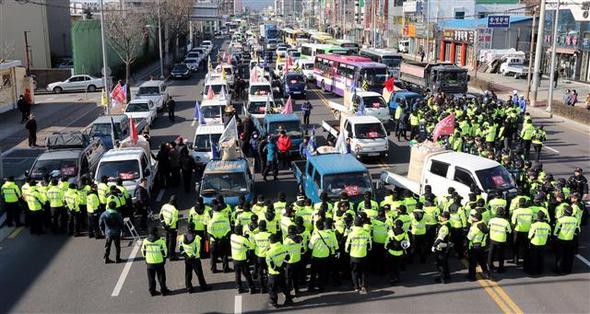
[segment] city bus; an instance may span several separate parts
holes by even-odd
[[[348,50],[355,54],[359,52],[360,46],[358,43],[352,41],[339,39],[335,39],[328,41],[328,45],[329,44],[343,48],[350,49]],[[380,61],[376,61],[374,62],[378,62]]]
[[[389,74],[395,77],[399,77],[399,71],[402,60],[402,54],[398,53],[393,49],[376,49],[366,48],[360,50],[360,55],[370,58],[372,61],[385,64],[388,68]]]
[[[385,82],[387,78],[387,66],[381,63],[373,62],[370,58],[359,56],[347,56],[332,54],[316,55],[315,60],[313,74],[317,87],[319,87],[324,91],[329,91],[344,97],[344,90],[350,90],[353,85],[358,89],[362,88],[364,82],[366,82],[367,91],[373,91],[381,93]]]
[[[327,44],[329,41],[334,39],[330,34],[323,32],[316,32],[312,34],[310,38],[312,43],[323,44]]]
[[[301,56],[313,57],[319,54],[331,54],[348,55],[350,52],[348,48],[343,48],[332,45],[322,44],[317,44],[303,43],[300,48]]]
[[[296,46],[302,42],[304,41],[308,41],[308,39],[306,35],[302,30],[297,29],[285,28],[287,29],[283,29],[283,33],[284,41],[288,44],[292,46]]]

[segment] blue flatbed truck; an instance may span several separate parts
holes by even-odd
[[[291,155],[296,154],[297,156],[299,147],[303,140],[303,134],[301,122],[299,116],[296,114],[267,114],[259,121],[255,119],[254,123],[262,136],[266,136],[270,134],[277,136],[279,135],[279,129],[284,129],[287,135],[291,138],[292,146],[290,151]]]
[[[320,193],[327,192],[330,199],[335,200],[339,198],[342,192],[346,192],[352,202],[357,203],[361,201],[365,192],[370,191],[374,195],[374,189],[368,169],[351,154],[327,154],[311,156],[307,160],[293,161],[292,166],[299,187],[312,202],[316,203],[320,201]]]
[[[205,167],[201,180],[195,184],[195,188],[198,195],[202,197],[205,204],[210,204],[219,195],[223,195],[225,202],[229,205],[234,206],[238,204],[239,197],[243,195],[249,203],[253,200],[254,192],[254,174],[251,168],[252,162],[244,158],[226,161],[218,160],[210,160]]]

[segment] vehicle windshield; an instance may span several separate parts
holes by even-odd
[[[139,179],[140,175],[140,171],[139,162],[136,160],[122,160],[118,161],[110,161],[102,162],[99,166],[97,170],[97,178],[102,178],[100,177],[106,176],[110,182],[116,181],[119,178],[126,181]]]
[[[383,97],[381,96],[366,96],[361,98],[363,99],[365,106],[365,108],[369,109],[373,109],[386,108],[388,107]]]
[[[129,103],[125,111],[128,112],[149,112],[149,108],[148,103]]]
[[[90,137],[100,137],[111,136],[112,129],[110,124],[109,123],[105,123],[103,124],[93,124],[90,131]],[[115,124],[115,131],[116,135],[118,135],[122,133],[121,131],[120,124],[116,123]]]
[[[314,64],[312,63],[304,63],[303,65],[302,63],[302,68],[305,70],[313,70],[314,66]]]
[[[193,59],[188,59],[184,60],[184,63],[187,64],[192,64],[197,62],[197,60]]]
[[[296,52],[290,52],[290,55],[294,58],[299,58],[301,55],[301,53],[299,52],[294,51]]]
[[[269,124],[269,133],[272,134],[278,133],[278,130],[281,128],[285,130],[287,135],[291,137],[296,137],[301,135],[301,131],[300,122],[298,121],[286,121],[282,122],[273,122]]]
[[[382,63],[388,66],[389,67],[399,67],[401,63],[401,58],[390,56],[385,56],[387,57],[382,57],[381,63]]]
[[[465,81],[466,79],[466,74],[463,72],[449,71],[451,72],[439,72],[438,76],[438,80],[443,83],[452,84],[457,84]]]
[[[33,166],[30,173],[31,178],[38,179],[42,179],[48,175],[52,175],[54,174],[59,177],[63,176],[72,177],[76,176],[78,171],[78,163],[77,159],[48,159],[46,160],[38,160]]]
[[[201,193],[202,197],[211,197],[218,194],[225,195],[236,195],[234,194],[244,195],[248,193],[248,186],[246,180],[245,174],[241,172],[233,172],[231,173],[211,173],[205,174],[202,180]]]
[[[227,88],[225,88],[223,84],[218,84],[216,85],[207,85],[204,90],[205,92],[205,96],[208,92],[210,86],[211,87],[215,95],[216,95],[220,94],[222,87],[224,87],[227,93]]]
[[[232,69],[233,68],[227,67],[223,69],[226,75],[232,75]]]
[[[354,130],[356,138],[361,139],[366,139],[385,138],[386,135],[381,124],[379,123],[365,123],[361,124],[354,124]]]
[[[187,66],[185,65],[175,65],[172,71],[185,71],[187,70]]]
[[[266,102],[250,102],[248,105],[247,109],[248,113],[253,114],[265,114]]]
[[[514,182],[508,171],[504,167],[500,166],[497,166],[492,168],[481,170],[475,172],[485,191],[490,191],[505,190],[510,189],[514,187]]]
[[[287,82],[291,84],[302,83],[306,82],[305,81],[305,77],[303,75],[299,74],[292,74],[287,76]]]
[[[250,87],[250,95],[267,95],[271,93],[271,86],[269,85],[255,85]]]
[[[217,144],[221,135],[222,134],[199,134],[195,137],[194,144],[194,151],[199,152],[207,152],[211,151],[211,143]]]
[[[198,58],[200,54],[200,53],[196,51],[193,51],[187,54],[187,58]]]
[[[203,106],[205,107],[201,107],[201,112],[204,118],[215,119],[220,118],[221,116],[221,112],[223,108],[223,106]]]
[[[369,174],[365,172],[358,172],[356,173],[343,173],[331,175],[327,175],[323,177],[323,190],[327,192],[330,197],[339,197],[342,192],[346,192],[351,197],[360,196],[367,192],[372,190],[372,187]]]
[[[385,82],[387,75],[387,69],[385,68],[364,68],[366,69],[361,69],[361,70],[360,74],[362,78],[366,79],[368,83],[374,86],[377,85],[381,85]]]
[[[149,96],[158,95],[160,94],[159,87],[155,86],[151,86],[147,87],[140,87],[138,91],[138,95],[145,95]]]

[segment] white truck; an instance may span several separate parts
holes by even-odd
[[[114,184],[118,178],[123,179],[123,184],[131,197],[135,200],[134,195],[135,189],[142,178],[147,179],[147,189],[151,193],[157,175],[158,163],[152,154],[148,143],[141,135],[135,145],[129,138],[122,141],[119,148],[110,150],[103,155],[96,169],[95,178],[96,182],[99,182],[103,176],[107,177],[110,184]]]
[[[140,85],[134,99],[147,99],[152,101],[156,107],[157,110],[162,110],[166,104],[169,98],[169,95],[166,90],[167,87],[164,81],[158,80],[150,80],[145,82]]]
[[[202,170],[209,161],[213,158],[212,152],[212,145],[218,145],[220,136],[223,132],[224,128],[223,124],[210,125],[208,124],[198,126],[195,132],[194,140],[192,146],[192,155],[198,168]]]
[[[419,144],[412,147],[408,176],[403,176],[390,171],[381,172],[380,181],[386,185],[391,185],[409,190],[418,195],[423,194],[426,185],[430,185],[433,194],[440,198],[448,194],[448,188],[452,186],[462,198],[463,203],[468,202],[468,196],[473,185],[477,186],[483,192],[483,196],[486,200],[489,193],[498,192],[508,198],[512,198],[516,192],[514,180],[508,171],[496,161],[486,158],[468,154],[445,150],[432,144]]]
[[[344,99],[344,105],[332,101],[328,101],[328,105],[333,111],[338,112],[342,115],[346,113],[353,116],[360,108],[362,103],[364,106],[365,115],[375,117],[384,124],[387,124],[390,120],[390,112],[387,103],[381,94],[371,91],[358,91],[350,96],[348,99]]]
[[[340,118],[344,121],[336,120],[322,121],[322,128],[329,133],[327,139],[330,144],[335,144],[342,130],[344,139],[350,139],[350,144],[352,152],[356,157],[360,159],[364,157],[386,157],[389,153],[389,145],[388,134],[383,125],[376,117],[370,116],[350,116]]]
[[[528,73],[528,66],[526,63],[524,58],[516,57],[512,57],[508,56],[503,58],[501,63],[499,73],[505,76],[514,75],[515,79],[527,77]]]

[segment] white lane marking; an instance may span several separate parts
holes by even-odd
[[[240,295],[236,295],[234,301],[234,314],[242,314],[242,296]]]
[[[589,267],[590,267],[590,261],[584,257],[579,254],[576,254],[576,257],[585,264]]]
[[[131,268],[133,261],[137,255],[139,251],[140,247],[140,243],[135,243],[135,244],[129,257],[120,276],[112,293],[111,296],[115,297],[118,296],[123,286],[127,276]]]
[[[160,190],[156,198],[156,202],[161,202],[162,199],[164,195],[165,191],[163,190],[164,189]]]
[[[548,146],[544,145],[543,147],[555,153],[559,154],[559,151],[556,150]]]

